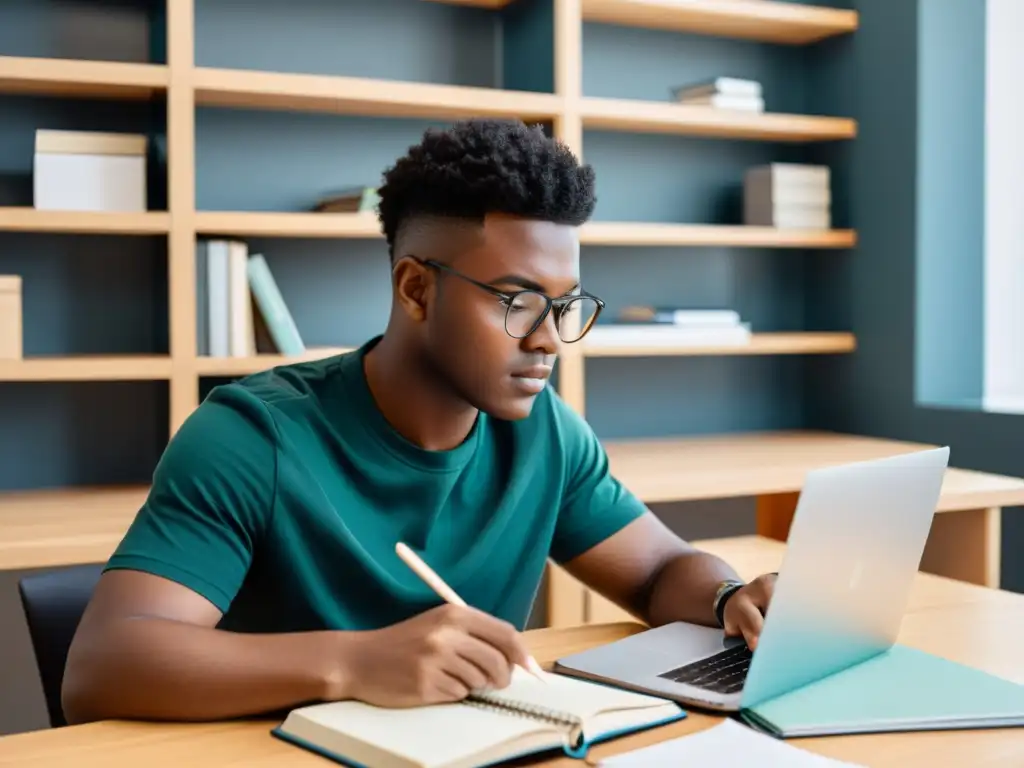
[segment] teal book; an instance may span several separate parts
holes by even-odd
[[[262,254],[253,254],[247,262],[247,271],[252,295],[263,317],[265,326],[279,353],[288,356],[301,355],[306,349],[292,315],[288,308],[266,261]]]
[[[896,645],[886,651],[839,672],[751,706],[743,706],[741,717],[750,725],[781,738],[863,733],[1024,726],[1024,685],[906,646]]]
[[[552,674],[541,681],[516,668],[511,684],[504,689],[476,692],[462,701],[414,707],[384,708],[353,700],[314,704],[292,710],[272,732],[274,736],[342,764],[367,768],[479,768],[503,763],[516,758],[547,753],[584,759],[591,744],[684,718],[687,714],[676,704],[664,699]]]

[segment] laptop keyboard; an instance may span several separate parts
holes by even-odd
[[[715,692],[726,694],[738,692],[742,689],[753,653],[743,643],[710,656],[660,674],[659,677],[691,685]]]

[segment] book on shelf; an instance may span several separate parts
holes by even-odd
[[[627,323],[598,323],[586,335],[586,345],[590,348],[635,346],[639,347],[714,346],[741,346],[749,343],[751,338],[751,328],[749,323],[740,323],[733,325],[713,325],[701,326],[654,322],[650,323],[631,322]]]
[[[263,254],[249,254],[247,243],[235,240],[210,239],[197,241],[196,266],[197,353],[201,356],[220,357],[249,357],[261,352],[275,352],[285,355],[297,355],[305,352],[305,346]]]
[[[324,196],[313,207],[314,212],[329,213],[357,213],[374,214],[379,203],[379,196],[377,188],[366,186],[361,186],[342,189]]]
[[[734,327],[741,324],[741,316],[737,311],[729,309],[692,309],[664,306],[631,305],[623,308],[618,315],[620,321],[624,323],[646,323],[669,324],[687,327]]]
[[[830,229],[832,225],[831,214],[830,170],[827,166],[790,163],[771,163],[750,168],[744,174],[743,189],[743,218],[746,225],[772,227],[786,229]]]
[[[673,99],[679,104],[695,106],[703,106],[720,109],[763,112],[765,107],[761,83],[753,80],[729,77],[718,77],[713,79],[677,87],[672,90]]]
[[[591,744],[685,718],[687,714],[675,703],[665,699],[549,673],[542,682],[516,668],[511,684],[504,689],[476,692],[460,702],[402,708],[383,708],[352,700],[310,705],[292,710],[271,733],[282,739],[343,764],[391,768],[476,768],[549,751],[584,759]]]

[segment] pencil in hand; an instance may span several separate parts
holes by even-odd
[[[396,553],[441,599],[450,604],[466,607],[467,603],[435,572],[404,543],[400,542],[396,544]],[[532,655],[527,655],[525,671],[546,684],[543,670]]]

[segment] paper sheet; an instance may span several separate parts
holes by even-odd
[[[860,765],[836,760],[819,755],[761,733],[733,720],[726,720],[718,725],[703,731],[602,760],[598,765],[602,768],[674,768],[685,766],[689,768],[732,766],[756,766],[760,768],[865,768]]]

